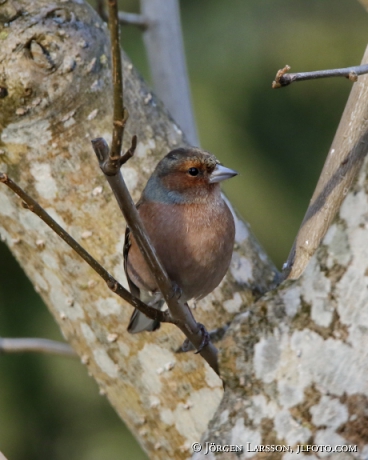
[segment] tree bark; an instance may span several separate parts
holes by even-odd
[[[210,329],[235,319],[220,347],[220,366],[226,389],[223,399],[222,382],[198,355],[173,353],[183,340],[182,334],[172,325],[164,325],[156,333],[131,336],[125,331],[132,308],[115,297],[95,273],[34,215],[23,209],[19,200],[4,186],[0,187],[0,232],[53,314],[61,329],[114,407],[153,459],[188,458],[191,444],[202,437],[203,443],[243,445],[243,453],[217,452],[216,458],[291,459],[359,459],[368,455],[368,361],[367,356],[368,304],[367,300],[368,246],[368,163],[366,159],[354,186],[347,194],[336,218],[299,280],[286,282],[271,292],[277,272],[244,223],[236,218],[236,245],[229,273],[218,289],[196,306],[195,317]],[[0,96],[0,171],[6,172],[31,194],[118,279],[123,279],[122,253],[125,227],[118,209],[99,169],[90,144],[91,139],[100,136],[111,139],[112,103],[109,43],[105,26],[88,6],[80,3],[49,3],[45,0],[25,1],[1,3]],[[139,141],[136,155],[122,170],[135,201],[158,160],[172,148],[185,144],[181,131],[138,76],[128,58],[124,56],[125,103],[130,113],[125,136],[127,148],[132,134],[137,134]],[[351,132],[360,133],[351,146],[351,152],[360,152],[359,158],[365,157],[367,132],[365,111],[368,101],[368,78],[360,76],[354,90],[359,96],[350,110]],[[358,452],[297,454],[297,445],[357,445]],[[255,452],[256,445],[288,445],[295,452]],[[215,457],[210,451],[207,460]]]
[[[90,142],[95,137],[111,138],[112,114],[112,97],[109,42],[105,26],[90,7],[80,2],[23,1],[4,2],[0,5],[1,36],[0,67],[0,168],[30,193],[76,239],[117,278],[124,281],[122,256],[125,225],[96,161]],[[220,403],[223,393],[221,380],[198,355],[173,353],[183,341],[183,335],[172,325],[163,325],[159,331],[151,334],[130,335],[125,331],[132,309],[114,296],[96,274],[33,214],[22,208],[20,201],[4,186],[0,186],[0,233],[53,314],[65,337],[73,347],[115,409],[153,459],[188,458],[191,443],[200,438]],[[158,161],[172,148],[185,145],[182,132],[157,99],[146,87],[128,59],[124,56],[125,104],[130,114],[125,133],[126,149],[133,133],[139,137],[135,156],[122,170],[133,198],[137,200],[146,181]],[[250,232],[248,225],[236,217],[236,245],[229,273],[216,291],[198,304],[195,313],[196,319],[212,329],[230,321],[274,285],[277,271]]]
[[[367,138],[368,76],[359,77],[343,116],[350,134],[344,141],[344,146],[350,142],[349,159],[356,164],[365,160],[352,189],[348,191],[337,216],[303,274],[297,281],[286,281],[275,291],[268,293],[251,308],[234,320],[221,347],[220,360],[220,372],[226,383],[224,398],[203,439],[203,443],[244,445],[244,452],[240,458],[281,460],[321,458],[335,460],[368,458],[368,358],[367,347],[368,333],[368,292],[367,285],[368,263],[368,183]],[[333,448],[339,445],[356,446],[357,451],[345,453],[314,451],[297,454],[298,445],[329,445]],[[269,453],[253,451],[257,445],[285,445],[290,451]],[[220,453],[216,458],[229,460],[239,458],[235,453]],[[211,459],[215,455],[209,454],[206,458]],[[368,58],[367,50],[364,59]]]

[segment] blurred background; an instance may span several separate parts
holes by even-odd
[[[195,112],[202,147],[212,152],[226,165],[239,171],[240,175],[225,184],[226,193],[239,212],[251,225],[253,231],[279,268],[286,259],[313,190],[336,129],[352,84],[344,78],[297,83],[287,88],[272,91],[271,83],[278,69],[289,63],[294,72],[359,65],[367,43],[368,14],[356,0],[246,0],[212,1],[182,0],[181,5],[182,23]],[[99,396],[97,387],[78,360],[37,355],[1,355],[0,360],[0,450],[11,460],[139,460],[147,458],[103,397]],[[0,337],[41,337],[62,340],[60,333],[47,310],[4,244],[0,242]],[[150,81],[140,30],[125,28],[122,35],[125,49],[146,80]],[[121,10],[139,12],[139,0],[120,0]]]

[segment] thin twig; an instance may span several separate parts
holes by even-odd
[[[179,301],[180,291],[178,287],[172,283],[158,257],[147,235],[135,205],[126,186],[123,176],[119,170],[115,175],[104,174],[113,192],[126,221],[134,236],[138,246],[149,268],[154,276],[158,286],[166,302],[173,321],[181,330],[196,349],[200,349],[200,354],[217,373],[219,373],[217,356],[218,352],[215,346],[210,341],[205,347],[201,349],[203,343],[204,331],[203,326],[196,322],[190,309],[187,304]],[[109,163],[110,159],[109,154],[109,148],[106,142],[103,138],[99,138],[92,141],[93,147],[99,162],[100,168],[104,173],[104,166],[110,171]]]
[[[128,115],[123,106],[123,90],[122,69],[120,45],[120,32],[118,18],[118,9],[117,0],[108,0],[109,23],[111,44],[112,60],[113,88],[114,105],[113,120],[113,129],[111,149],[110,154],[111,160],[115,161],[119,159],[121,154],[121,149],[125,125]]]
[[[60,355],[64,356],[77,357],[76,353],[69,344],[47,339],[37,338],[0,338],[0,353],[13,353],[34,352]]]
[[[120,157],[121,150],[115,147],[122,144],[124,129],[116,129],[116,120],[126,118],[127,111],[123,108],[123,97],[121,59],[119,39],[116,0],[108,2],[109,8],[110,29],[112,45],[112,50],[114,97],[114,116],[112,145],[110,150],[106,141],[102,138],[93,139],[92,145],[97,157],[99,165],[107,180],[113,192],[126,221],[134,236],[138,246],[151,272],[155,278],[157,285],[167,304],[169,312],[177,325],[212,368],[219,373],[217,356],[218,352],[215,346],[210,342],[205,342],[206,332],[203,325],[196,322],[190,309],[187,304],[178,300],[180,296],[180,289],[170,280],[147,235],[135,205],[128,190],[120,170],[120,166],[124,159],[128,159],[133,155],[136,143],[136,138],[132,139],[131,147],[126,154]]]
[[[125,154],[120,157],[119,162],[120,166],[124,165],[129,159],[133,157],[137,144],[137,137],[135,134],[132,138],[130,147]]]
[[[165,322],[173,323],[175,322],[167,312],[162,312],[145,304],[139,299],[135,297],[128,291],[111,275],[78,243],[30,196],[4,173],[0,173],[0,181],[13,190],[23,201],[23,206],[33,212],[39,217],[91,266],[100,277],[106,282],[108,287],[115,293],[150,318]]]
[[[100,167],[106,176],[106,178],[114,194],[120,208],[125,218],[150,269],[153,274],[162,293],[166,292],[167,300],[177,295],[177,288],[174,286],[166,273],[161,261],[158,259],[154,249],[143,227],[143,225],[135,205],[126,186],[125,182],[120,170],[114,175],[105,174],[105,167],[109,172],[108,164],[110,160],[108,143],[102,138],[92,140],[93,148],[99,161]]]
[[[308,72],[292,73],[288,73],[291,67],[287,65],[284,68],[279,70],[276,75],[275,79],[272,84],[272,88],[276,89],[282,87],[287,86],[296,81],[300,81],[324,78],[337,77],[345,77],[354,82],[356,82],[359,75],[362,75],[368,73],[368,65],[363,65],[350,67],[346,68],[336,69],[317,71]]]

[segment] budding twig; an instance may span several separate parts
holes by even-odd
[[[113,124],[113,130],[110,156],[112,160],[118,160],[121,155],[121,149],[125,126],[128,116],[127,112],[124,110],[123,101],[123,92],[122,69],[119,32],[118,15],[118,9],[117,0],[109,0],[108,3],[110,36],[111,40],[112,63],[113,69],[113,95],[114,99]]]
[[[363,65],[344,68],[338,69],[334,69],[317,71],[294,73],[288,73],[291,67],[287,65],[284,68],[279,70],[276,75],[275,79],[272,84],[272,88],[275,89],[287,86],[296,81],[300,81],[324,78],[337,77],[345,77],[354,82],[356,82],[359,75],[362,75],[368,73],[368,65]]]

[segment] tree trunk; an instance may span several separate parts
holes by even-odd
[[[234,320],[222,344],[220,358],[220,371],[227,385],[223,400],[203,439],[214,452],[217,444],[244,445],[242,458],[282,460],[323,458],[332,460],[365,459],[368,455],[368,350],[368,162],[366,158],[368,133],[368,76],[364,75],[353,87],[340,124],[337,138],[342,141],[336,147],[348,150],[347,160],[324,173],[331,176],[325,188],[321,188],[314,201],[323,204],[328,194],[334,194],[351,169],[365,159],[352,189],[344,191],[345,197],[339,212],[303,275],[296,281],[286,281],[278,289],[265,295],[254,306]],[[237,453],[219,453],[216,458],[229,460],[239,458]],[[279,451],[262,451],[259,446],[278,446]],[[367,50],[363,61],[368,62]],[[215,458],[210,453],[206,458]],[[330,150],[330,156],[337,152]]]
[[[194,457],[203,457],[208,442],[210,460],[219,445],[243,446],[243,452],[218,452],[215,458],[292,459],[330,458],[335,460],[366,458],[368,454],[368,355],[367,351],[368,307],[367,277],[368,269],[368,165],[366,160],[353,189],[346,196],[338,215],[301,278],[296,281],[288,281],[253,303],[274,285],[276,270],[243,222],[236,219],[236,243],[232,263],[227,277],[216,291],[198,304],[195,315],[209,329],[220,326],[236,317],[220,347],[220,368],[227,389],[223,398],[222,382],[198,355],[173,353],[184,338],[174,326],[164,325],[156,333],[131,336],[125,331],[132,308],[113,295],[95,273],[34,215],[22,208],[20,201],[4,186],[0,186],[0,232],[50,309],[61,329],[114,407],[153,459],[188,458],[191,444],[202,437],[203,450]],[[112,105],[109,44],[105,27],[89,6],[79,3],[37,1],[3,2],[0,7],[0,22],[9,24],[0,30],[0,171],[6,172],[31,194],[118,279],[123,279],[122,253],[125,227],[117,206],[98,166],[89,141],[96,137],[111,138]],[[125,103],[130,113],[125,138],[127,147],[133,134],[138,134],[139,143],[135,157],[122,169],[135,201],[157,161],[172,148],[184,145],[182,132],[135,72],[128,58],[124,56]],[[351,159],[366,157],[368,77],[360,77],[353,91],[359,96],[346,114],[347,138],[358,132],[358,138],[351,146]],[[284,445],[287,452],[256,452],[258,445]],[[322,445],[351,447],[351,452],[321,452]],[[307,444],[320,445],[319,450],[307,451]],[[301,444],[305,453],[296,453]]]
[[[0,69],[0,171],[5,172],[25,189],[77,240],[118,279],[124,279],[122,258],[125,224],[98,165],[89,141],[97,136],[111,139],[112,99],[109,43],[105,26],[90,7],[80,2],[23,1],[4,1],[0,6],[1,33]],[[53,314],[65,337],[72,345],[113,406],[139,440],[151,458],[188,458],[191,443],[200,438],[220,403],[223,393],[221,381],[199,356],[191,353],[178,355],[174,352],[183,341],[183,335],[173,326],[163,325],[159,331],[151,334],[130,335],[125,331],[133,308],[113,295],[95,273],[34,215],[22,208],[20,200],[4,186],[0,186],[0,233]],[[135,156],[122,170],[134,200],[138,199],[142,188],[157,162],[172,148],[185,145],[182,132],[138,76],[128,58],[124,56],[125,103],[130,115],[125,134],[126,148],[132,135],[137,134],[139,141]],[[198,304],[194,316],[209,329],[224,325],[273,286],[277,271],[250,232],[247,224],[236,217],[236,245],[229,273],[216,291]]]

